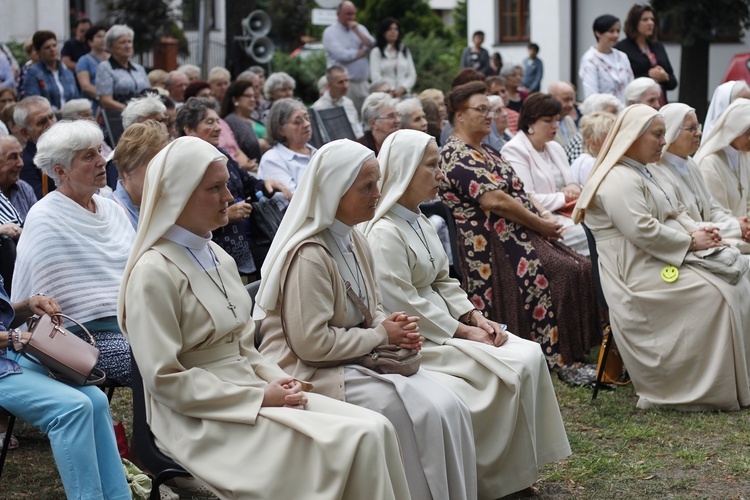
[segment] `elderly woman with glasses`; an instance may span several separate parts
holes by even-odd
[[[96,81],[96,89],[99,96],[100,106],[106,110],[123,110],[130,99],[138,95],[141,90],[150,87],[147,73],[142,66],[132,61],[134,31],[126,25],[114,25],[105,34],[105,46],[112,56],[107,60],[102,62],[97,68]]]
[[[440,182],[441,197],[454,214],[458,231],[458,257],[463,276],[463,287],[474,306],[494,321],[505,323],[518,336],[540,342],[550,368],[559,368],[584,361],[586,352],[600,339],[598,311],[594,295],[590,259],[557,242],[562,236],[562,224],[532,196],[526,193],[523,183],[512,167],[496,150],[481,142],[491,129],[491,112],[484,82],[470,82],[453,89],[446,99],[454,132],[440,152],[440,166],[445,176]]]
[[[750,253],[750,245],[746,242],[750,229],[747,216],[735,217],[720,207],[713,198],[707,188],[699,167],[691,155],[696,152],[700,144],[702,132],[694,108],[681,103],[671,103],[661,108],[659,112],[665,121],[666,129],[666,146],[659,165],[663,171],[667,173],[672,181],[678,198],[692,219],[702,225],[717,228],[725,242],[738,246],[743,253]]]
[[[266,129],[264,125],[250,117],[256,107],[256,96],[253,82],[246,80],[240,80],[231,84],[226,91],[221,107],[220,115],[229,126],[234,134],[239,147],[246,156],[251,160],[259,161],[262,155],[269,147],[265,139]]]
[[[548,94],[534,93],[527,98],[520,113],[518,133],[503,147],[502,153],[523,183],[526,193],[532,195],[544,208],[543,215],[550,211],[562,226],[562,243],[583,255],[589,254],[587,241],[582,227],[575,225],[569,215],[580,193],[580,187],[576,182],[570,167],[563,147],[554,140],[558,132],[561,107],[559,100]]]
[[[229,173],[228,187],[235,200],[226,208],[229,223],[213,231],[213,240],[234,258],[240,273],[244,275],[252,275],[258,270],[252,252],[252,238],[248,231],[247,221],[252,211],[251,201],[258,201],[259,197],[269,197],[279,191],[287,200],[291,199],[291,193],[283,183],[272,179],[258,179],[243,169],[223,149],[218,149],[228,157],[227,166]],[[200,138],[217,148],[221,131],[218,114],[214,111],[213,100],[192,97],[179,109],[177,117],[177,127],[181,135]]]
[[[296,82],[290,75],[284,72],[276,72],[269,75],[263,86],[263,93],[268,103],[260,117],[260,122],[265,122],[271,107],[275,101],[284,98],[290,98],[294,96],[294,91],[296,87]]]
[[[375,273],[382,293],[384,307],[390,311],[404,310],[406,314],[420,317],[420,332],[425,338],[423,345],[423,366],[462,399],[471,413],[477,456],[477,473],[480,498],[499,498],[528,487],[537,480],[539,467],[571,453],[544,356],[539,345],[504,331],[502,326],[478,313],[458,282],[449,276],[447,255],[443,250],[437,233],[425,216],[420,213],[419,204],[436,199],[440,180],[445,176],[438,167],[439,149],[432,136],[413,130],[399,130],[387,138],[380,154],[382,198],[378,204],[373,219],[364,225],[363,230],[373,251]]]
[[[750,348],[750,310],[747,306],[750,287],[746,261],[735,248],[727,248],[715,229],[699,225],[685,213],[677,195],[662,169],[655,165],[661,158],[667,130],[664,119],[647,105],[632,105],[619,115],[600,152],[595,166],[579,199],[574,215],[577,221],[584,219],[596,239],[602,288],[608,303],[611,323],[618,347],[638,395],[638,408],[662,407],[686,411],[737,410],[750,405]],[[732,278],[726,273],[730,270],[737,271]]]
[[[287,374],[276,363],[260,355],[253,344],[255,325],[251,316],[253,304],[244,287],[232,257],[211,241],[211,232],[228,223],[227,205],[234,199],[228,188],[227,157],[207,142],[193,137],[181,137],[162,150],[152,162],[146,174],[141,221],[122,283],[118,316],[131,341],[143,380],[150,428],[160,449],[201,481],[219,498],[314,499],[318,500],[371,498],[395,500],[409,497],[395,431],[382,415],[305,391],[314,389]]]
[[[57,122],[40,136],[34,161],[37,167],[54,180],[57,188],[39,201],[29,211],[19,243],[11,295],[14,300],[24,300],[35,293],[44,292],[55,297],[64,312],[82,323],[92,334],[101,353],[97,366],[105,372],[108,378],[122,385],[131,385],[131,365],[130,348],[117,323],[116,308],[119,287],[129,250],[134,237],[134,231],[122,209],[116,203],[97,194],[106,184],[105,159],[99,154],[103,135],[97,124],[88,120]]]
[[[317,150],[309,144],[312,134],[312,129],[307,109],[302,102],[296,99],[285,98],[277,101],[271,107],[267,122],[269,135],[269,140],[274,146],[262,157],[257,175],[266,178],[273,178],[286,185],[290,192],[294,193],[312,157]],[[276,198],[283,208],[289,203],[277,193]]]
[[[285,215],[264,265],[254,316],[263,320],[260,327],[261,353],[268,356],[290,375],[315,384],[314,392],[380,412],[393,423],[400,440],[411,497],[416,499],[457,500],[477,498],[475,449],[468,410],[455,395],[422,368],[409,376],[394,373],[380,373],[361,365],[357,359],[371,356],[376,347],[389,345],[418,351],[422,346],[417,317],[398,312],[387,315],[382,306],[378,282],[374,273],[372,254],[365,238],[354,226],[371,219],[380,196],[377,184],[381,173],[376,158],[366,147],[349,140],[337,140],[324,145],[313,158]]]
[[[386,137],[400,128],[401,124],[401,120],[396,107],[397,101],[387,93],[383,92],[377,92],[369,95],[365,100],[362,107],[362,115],[365,131],[364,136],[357,140],[358,142],[370,149],[377,155],[382,144]]]

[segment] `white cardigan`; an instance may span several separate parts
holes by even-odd
[[[545,144],[544,149],[549,156],[551,163],[546,161],[540,153],[536,151],[525,133],[521,130],[503,147],[502,155],[511,165],[524,184],[524,190],[535,197],[545,209],[554,212],[565,205],[565,197],[563,193],[558,191],[555,181],[555,175],[552,169],[559,169],[566,184],[576,183],[569,166],[564,149],[556,142],[550,141]]]

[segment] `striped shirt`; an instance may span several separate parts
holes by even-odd
[[[18,225],[22,225],[23,220],[8,198],[0,191],[0,224],[13,223]]]

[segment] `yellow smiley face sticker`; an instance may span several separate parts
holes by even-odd
[[[662,279],[667,283],[671,283],[677,280],[679,276],[679,270],[676,266],[668,265],[662,269],[661,274]]]

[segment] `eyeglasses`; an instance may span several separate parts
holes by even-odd
[[[301,126],[307,123],[310,123],[310,119],[308,115],[304,115],[299,117],[292,121],[291,121],[287,123],[293,126]]]
[[[687,130],[689,133],[694,134],[699,133],[697,132],[702,132],[702,126],[703,125],[699,124],[698,125],[694,125],[689,127],[681,127],[682,130]]]
[[[255,94],[249,94],[251,95],[243,94],[240,96],[243,97],[251,99],[255,99]]]
[[[384,116],[380,116],[374,119],[379,120],[392,120],[390,121],[400,120],[399,115],[396,113],[391,113],[389,114]]]
[[[487,117],[489,115],[494,115],[495,111],[488,107],[484,106],[480,106],[478,107],[468,107],[468,109],[471,109],[476,111],[482,115],[483,117]]]

